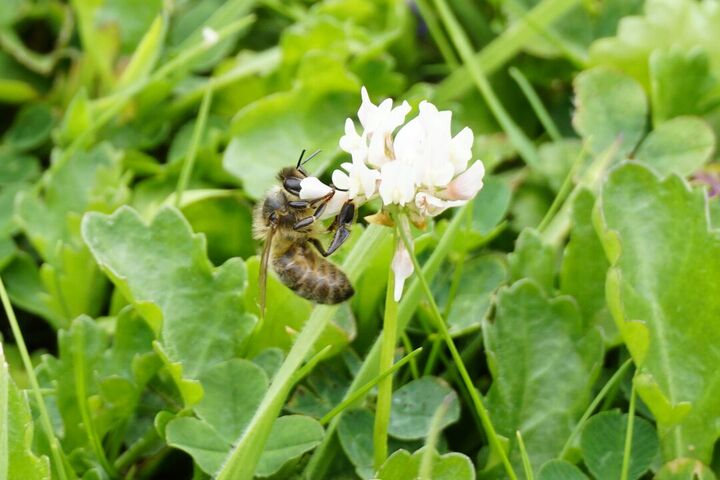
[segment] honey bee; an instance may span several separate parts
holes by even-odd
[[[345,202],[330,226],[326,230],[318,220],[338,189],[334,188],[325,196],[315,199],[300,199],[300,180],[309,176],[302,166],[320,152],[315,152],[303,161],[304,149],[295,167],[283,168],[278,175],[279,184],[268,191],[262,202],[258,202],[254,213],[253,228],[255,238],[265,242],[261,258],[259,277],[259,304],[262,317],[264,316],[267,270],[269,262],[282,283],[304,298],[322,304],[336,304],[348,299],[355,293],[351,283],[343,271],[325,258],[335,252],[348,238],[355,211],[354,203]],[[335,232],[330,245],[326,251],[317,236],[325,232]]]

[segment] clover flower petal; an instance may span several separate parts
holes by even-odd
[[[398,302],[401,298],[404,287],[405,280],[411,276],[414,270],[414,267],[410,255],[403,242],[398,242],[392,261],[391,265],[394,275],[395,282],[393,295],[396,302]]]
[[[421,216],[428,216],[433,217],[438,215],[449,208],[461,206],[468,202],[465,200],[446,200],[435,196],[426,192],[418,192],[415,198],[415,204]]]
[[[413,167],[407,163],[396,160],[387,163],[382,166],[380,174],[380,182],[379,193],[385,205],[397,204],[402,206],[413,201],[415,195],[414,174]]]
[[[468,200],[474,198],[482,187],[485,170],[483,163],[478,160],[473,163],[469,168],[459,175],[448,184],[446,189],[442,192],[443,196],[451,200]]]
[[[300,192],[299,197],[304,200],[309,200],[321,198],[332,192],[332,188],[325,184],[315,177],[306,177],[301,180],[300,185]]]

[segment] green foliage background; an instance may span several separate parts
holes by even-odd
[[[720,4],[713,0],[174,0],[0,0],[0,272],[4,312],[0,325],[0,480],[217,478],[440,479],[713,479],[720,468],[720,205],[716,141],[720,128]],[[252,207],[302,149],[323,149],[311,170],[322,178],[345,159],[338,146],[345,118],[355,116],[363,84],[374,99],[429,100],[453,112],[453,132],[468,124],[475,132],[474,155],[486,164],[485,186],[473,202],[412,232],[423,275],[495,429],[487,430],[434,321],[434,310],[415,273],[398,308],[399,339],[390,422],[388,459],[376,465],[373,429],[385,290],[392,249],[390,229],[362,222],[379,204],[364,206],[350,241],[335,257],[355,283],[356,296],[340,308],[316,307],[269,278],[266,321],[258,327],[258,245],[251,235]]]

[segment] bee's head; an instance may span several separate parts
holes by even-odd
[[[281,170],[278,175],[278,179],[283,186],[285,190],[292,194],[299,195],[300,187],[300,180],[309,176],[305,169],[303,167],[306,163],[317,155],[320,151],[320,149],[303,160],[304,155],[306,150],[303,149],[295,167],[286,167]]]

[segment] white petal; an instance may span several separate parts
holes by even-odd
[[[413,201],[415,195],[414,174],[413,167],[405,163],[396,160],[387,163],[383,165],[381,170],[379,192],[384,204],[387,205],[395,203],[401,206]]]
[[[348,200],[348,192],[336,191],[332,198],[329,200],[323,213],[320,218],[323,219],[328,218],[335,215],[339,212],[341,208]]]
[[[468,200],[474,198],[483,185],[483,179],[485,171],[482,161],[478,160],[471,165],[467,170],[458,176],[449,183],[446,190],[443,192],[443,196],[451,200]]]
[[[456,136],[452,138],[450,146],[450,158],[455,170],[454,175],[464,171],[467,167],[468,162],[472,156],[472,147],[474,138],[472,130],[467,126],[456,135]]]
[[[391,267],[394,273],[394,279],[395,283],[394,288],[394,301],[399,302],[402,295],[404,284],[406,279],[411,276],[414,270],[413,264],[409,253],[405,247],[403,242],[398,242],[392,262]]]
[[[333,185],[337,188],[344,190],[349,189],[350,184],[350,180],[348,175],[340,170],[334,170],[332,174],[332,179]],[[346,165],[351,165],[350,163]]]
[[[427,192],[418,192],[415,198],[415,204],[420,214],[424,216],[430,216],[432,217],[440,214],[448,208],[456,207],[464,205],[468,201],[464,200],[458,200],[450,201],[441,199]]]
[[[365,141],[361,136],[357,134],[354,123],[349,117],[345,123],[345,134],[339,139],[339,145],[341,149],[351,154],[363,146]]]
[[[377,109],[377,106],[374,105],[370,99],[366,88],[362,85],[361,92],[361,96],[362,100],[361,105],[358,111],[358,118],[360,122],[364,129],[368,129],[369,124]]]
[[[315,177],[306,177],[300,181],[300,199],[317,199],[323,197],[331,192],[332,188],[325,184]]]

